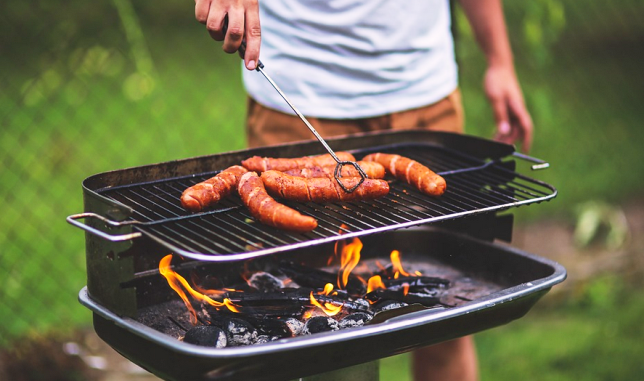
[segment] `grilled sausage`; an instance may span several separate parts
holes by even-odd
[[[318,166],[334,165],[337,164],[336,162],[330,154],[326,154],[322,155],[302,157],[298,158],[273,158],[254,156],[242,161],[242,166],[243,166],[250,171],[263,172],[269,170],[287,171],[288,170],[303,168],[308,168]],[[336,152],[336,156],[342,161],[355,161],[355,157],[351,154],[346,152]]]
[[[309,201],[320,202],[356,201],[374,199],[386,195],[389,191],[389,185],[385,180],[373,179],[366,179],[357,189],[350,193],[344,191],[333,177],[317,178],[307,178],[291,176],[279,171],[270,170],[262,173],[261,178],[269,194],[286,199],[305,202]],[[360,177],[348,177],[340,179],[347,188],[352,188],[360,181]]]
[[[362,159],[365,161],[372,161],[377,162],[383,165],[387,171],[397,178],[406,182],[414,186],[422,192],[431,196],[440,196],[446,191],[446,183],[444,179],[432,171],[427,167],[411,159],[398,155],[380,153],[368,154]]]
[[[235,189],[242,175],[248,171],[243,166],[235,165],[224,170],[215,176],[207,180],[190,187],[185,190],[181,197],[181,203],[184,208],[190,211],[197,212],[201,211],[207,207],[215,204],[228,195]]]
[[[255,172],[248,172],[241,177],[238,187],[238,191],[241,197],[242,201],[247,207],[254,218],[267,225],[286,230],[301,232],[307,232],[317,228],[317,221],[312,217],[303,215],[297,211],[278,202],[268,195],[260,178]]]
[[[287,174],[293,176],[309,178],[326,177],[333,177],[337,165],[332,165],[330,166],[319,166],[307,168],[296,169],[285,171],[283,172]],[[385,169],[381,164],[374,162],[358,161],[357,163],[362,169],[364,171],[368,178],[381,179],[385,177]],[[349,164],[342,166],[341,177],[360,177],[360,174],[356,168],[352,165]]]

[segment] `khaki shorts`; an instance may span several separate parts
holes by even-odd
[[[458,88],[450,95],[436,103],[423,107],[370,118],[354,119],[342,119],[306,118],[322,137],[375,131],[413,129],[421,129],[462,133],[464,124],[464,116],[460,92]],[[248,101],[247,122],[246,127],[248,147],[256,147],[302,140],[307,140],[316,138],[295,114],[286,114],[266,107],[249,97]]]

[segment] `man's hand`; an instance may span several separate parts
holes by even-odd
[[[243,40],[247,43],[244,58],[246,69],[254,70],[259,60],[259,55],[261,40],[261,33],[258,0],[195,0],[195,17],[200,23],[205,24],[212,38],[217,41],[223,41],[223,50],[228,53],[233,53],[237,52]],[[224,34],[224,23],[227,18],[227,32]]]
[[[487,70],[484,81],[484,89],[487,97],[491,104],[493,111],[497,129],[495,140],[508,144],[512,144],[519,140],[522,144],[522,151],[529,152],[532,142],[533,127],[532,120],[526,108],[521,89],[513,69],[511,68],[490,66]]]
[[[503,13],[501,0],[459,0],[473,30],[476,38],[488,62],[488,68],[484,82],[484,89],[493,109],[497,130],[495,139],[505,143],[511,144],[518,140],[522,142],[523,151],[529,151],[532,141],[533,125],[529,114],[526,109],[521,90],[514,69],[512,54]]]

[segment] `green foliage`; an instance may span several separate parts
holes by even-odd
[[[597,200],[585,202],[577,206],[577,222],[574,234],[574,239],[576,244],[581,247],[585,247],[596,241],[601,239],[604,246],[612,250],[620,249],[625,243],[629,235],[629,229],[628,222],[623,212],[619,207],[613,206]]]
[[[524,317],[504,326],[492,329],[475,335],[481,380],[571,380],[575,379],[590,380],[622,380],[639,379],[644,370],[644,365],[641,360],[644,338],[641,321],[644,311],[644,290],[635,284],[625,283],[619,276],[609,274],[600,276],[582,287],[578,294],[561,302],[549,302],[548,295]],[[410,369],[410,354],[404,354],[381,360],[381,381],[403,381],[412,379]]]
[[[506,326],[478,334],[476,339],[481,365],[481,379],[561,380],[580,379],[586,380],[638,379],[644,371],[640,356],[644,339],[644,332],[641,328],[641,317],[644,312],[644,293],[641,288],[625,284],[616,276],[603,276],[588,285],[579,300],[574,300],[545,312],[537,308],[525,317]]]

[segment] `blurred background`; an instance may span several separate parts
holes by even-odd
[[[0,1],[0,198],[4,201],[0,222],[0,380],[92,380],[152,378],[105,348],[91,332],[91,313],[77,302],[77,293],[86,283],[84,234],[66,223],[64,217],[82,211],[81,181],[91,175],[106,171],[244,148],[245,94],[241,83],[240,58],[224,54],[194,17],[194,2],[112,0],[96,2],[72,0],[64,1]],[[557,199],[538,206],[518,208],[514,246],[561,262],[569,270],[569,279],[551,291],[524,319],[477,335],[482,379],[584,380],[639,379],[644,373],[643,285],[644,173],[642,119],[644,115],[644,3],[640,0],[534,0],[527,2],[506,2],[505,8],[517,69],[536,130],[532,155],[550,162],[550,170],[523,173],[554,185],[560,191]],[[481,90],[484,61],[459,6],[453,13],[468,134],[491,138],[494,129],[491,111]],[[409,380],[408,355],[382,360],[381,380]]]

